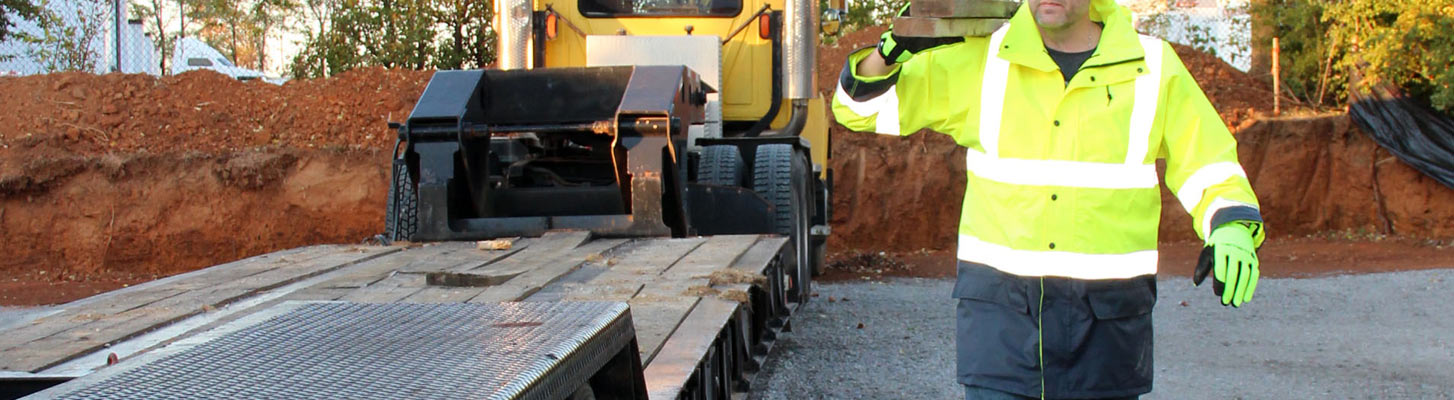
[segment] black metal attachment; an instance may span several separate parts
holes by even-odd
[[[687,207],[685,140],[688,127],[703,120],[706,95],[709,91],[694,72],[682,66],[623,66],[613,67],[448,71],[437,71],[399,134],[407,149],[394,158],[407,161],[410,178],[417,178],[418,229],[408,238],[418,241],[467,240],[506,236],[536,236],[552,229],[583,229],[605,236],[686,236],[690,231],[692,214]]]

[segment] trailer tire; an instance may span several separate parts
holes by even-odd
[[[810,186],[808,181],[811,171],[808,167],[806,159],[789,144],[767,144],[757,147],[753,167],[753,190],[774,206],[773,223],[775,233],[789,237],[794,254],[794,267],[791,272],[793,290],[789,291],[789,298],[803,304],[811,294],[812,262],[811,244],[808,229],[811,203],[808,199]]]
[[[732,145],[713,145],[704,147],[697,168],[697,182],[706,184],[739,187],[743,185],[746,167],[739,148]]]
[[[415,186],[405,159],[395,159],[392,164],[392,173],[390,190],[386,202],[386,211],[384,237],[388,242],[409,240],[417,230],[418,209],[418,199]]]

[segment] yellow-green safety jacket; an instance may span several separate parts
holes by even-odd
[[[1155,160],[1166,159],[1165,182],[1194,220],[1196,233],[1204,239],[1212,228],[1234,220],[1261,221],[1257,200],[1236,157],[1236,141],[1171,47],[1159,39],[1135,34],[1128,11],[1109,0],[1092,0],[1091,18],[1104,24],[1099,47],[1067,84],[1045,48],[1031,13],[1023,6],[1007,25],[989,37],[968,37],[964,42],[919,53],[884,77],[861,77],[854,69],[873,48],[853,52],[846,64],[831,108],[839,122],[852,130],[902,136],[927,128],[950,135],[967,150],[967,185],[958,232],[958,258],[1020,276],[1056,276],[1083,279],[1127,278],[1156,273],[1160,197]],[[1261,228],[1255,242],[1260,245],[1265,234]]]

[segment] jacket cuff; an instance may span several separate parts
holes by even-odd
[[[1226,223],[1237,221],[1246,221],[1255,222],[1260,225],[1253,234],[1254,242],[1256,246],[1260,247],[1266,235],[1265,230],[1265,225],[1258,209],[1247,206],[1237,206],[1235,207],[1229,207],[1218,210],[1212,215],[1210,226],[1214,229],[1221,226]],[[1206,235],[1210,235],[1209,231]]]
[[[858,75],[856,69],[857,64],[874,51],[876,51],[874,47],[867,47],[850,54],[840,74],[839,83],[845,92],[855,101],[865,101],[886,93],[896,84],[900,69],[900,65],[894,65],[888,75],[876,77],[863,77]]]

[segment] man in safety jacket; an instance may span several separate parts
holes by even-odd
[[[832,105],[837,120],[850,129],[902,136],[927,128],[950,135],[967,150],[967,186],[958,230],[957,331],[958,381],[965,386],[967,399],[1034,398],[1133,398],[1152,390],[1152,309],[1155,301],[1160,197],[1155,160],[1166,159],[1165,182],[1194,220],[1194,229],[1206,242],[1197,275],[1215,271],[1213,286],[1224,305],[1240,306],[1251,299],[1259,275],[1255,251],[1265,237],[1256,198],[1237,159],[1233,137],[1170,46],[1158,39],[1137,35],[1128,10],[1111,0],[1026,0],[1007,24],[988,37],[911,38],[885,33],[879,46],[850,54]]]

